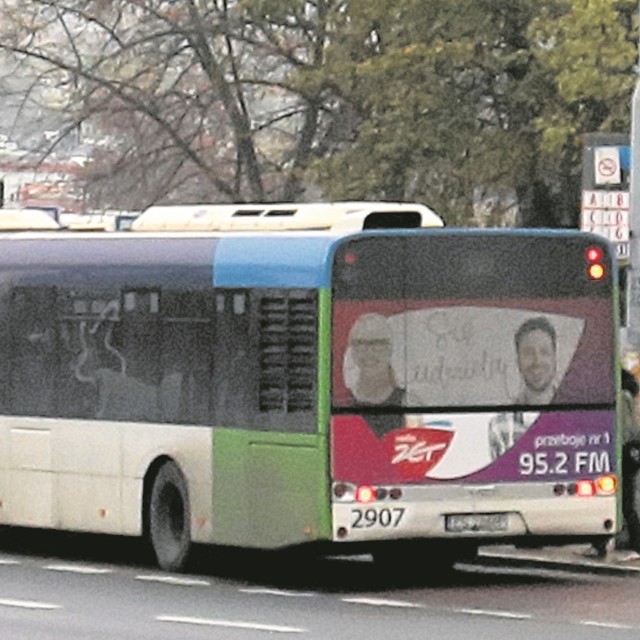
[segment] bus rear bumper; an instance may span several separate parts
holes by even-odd
[[[444,539],[478,539],[484,544],[509,540],[554,538],[575,540],[615,534],[619,528],[616,496],[594,496],[587,498],[572,496],[564,496],[557,499],[539,498],[506,501],[486,499],[473,506],[467,500],[437,501],[405,501],[393,503],[375,503],[367,504],[335,502],[332,506],[333,525],[331,538],[335,542],[366,542],[423,538]]]

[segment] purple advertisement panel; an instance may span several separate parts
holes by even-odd
[[[563,481],[592,478],[615,471],[615,410],[597,410],[593,411],[473,413],[465,414],[406,414],[402,424],[395,424],[397,416],[388,416],[389,428],[381,430],[385,434],[376,436],[367,416],[353,415],[334,416],[332,424],[332,471],[334,480],[363,484],[390,483],[411,483],[422,484],[447,481],[484,482],[509,481]],[[384,422],[385,416],[377,415],[375,420]]]

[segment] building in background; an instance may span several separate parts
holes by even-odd
[[[21,160],[0,160],[1,206],[5,208],[40,208],[65,213],[82,213],[85,207],[85,188],[84,169],[82,164],[72,160],[55,162],[38,163]]]

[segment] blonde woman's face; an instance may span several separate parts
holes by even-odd
[[[360,369],[369,371],[387,370],[390,363],[392,351],[391,332],[385,318],[376,314],[369,314],[360,317],[351,331],[350,342],[353,352],[354,361]]]
[[[362,369],[372,370],[385,369],[389,366],[391,355],[391,342],[389,338],[379,337],[363,337],[354,339],[352,343],[354,359],[357,365]]]

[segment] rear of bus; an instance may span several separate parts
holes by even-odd
[[[615,261],[605,240],[571,231],[436,230],[420,232],[373,233],[346,239],[337,250],[333,262],[331,469],[332,537],[346,549],[370,550],[380,557],[419,545],[437,544],[441,560],[454,561],[485,544],[555,545],[608,538],[619,529],[617,405],[617,310]]]

